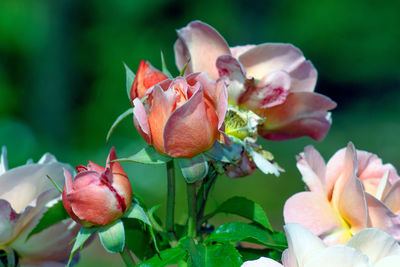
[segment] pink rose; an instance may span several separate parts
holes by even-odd
[[[223,81],[216,82],[208,78],[206,74],[202,73],[195,73],[184,77],[179,77],[172,80],[168,79],[156,85],[148,90],[144,99],[143,103],[137,98],[133,101],[134,107],[134,124],[138,131],[149,145],[153,145],[158,153],[174,157],[178,157],[191,158],[198,154],[211,148],[216,140],[222,139],[222,134],[219,130],[223,123],[225,115],[227,103],[227,94],[225,85]]]
[[[177,66],[180,70],[189,61],[185,74],[201,71],[206,72],[212,79],[223,78],[228,82],[229,103],[251,110],[266,120],[259,127],[259,134],[265,138],[273,140],[282,140],[305,136],[309,136],[317,141],[323,139],[330,127],[331,122],[330,115],[327,111],[332,109],[337,105],[327,97],[313,92],[316,83],[317,73],[311,62],[305,59],[301,51],[290,44],[267,43],[256,46],[249,45],[230,48],[221,35],[212,27],[199,21],[194,21],[184,28],[178,30],[178,39],[175,44],[175,57]]]
[[[91,162],[86,166],[77,166],[78,173],[73,181],[69,172],[65,168],[64,172],[65,178],[65,183],[63,191],[63,203],[66,210],[72,219],[86,227],[104,225],[106,225],[119,218],[129,209],[132,201],[132,190],[130,182],[125,172],[122,168],[119,162],[111,162],[117,158],[114,148],[111,148],[106,164],[105,168]]]

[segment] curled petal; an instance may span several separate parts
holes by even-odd
[[[204,97],[204,92],[201,87],[184,105],[174,111],[166,123],[164,133],[164,140],[165,152],[172,157],[181,157],[190,158],[212,147],[219,134],[218,129],[218,118],[213,107],[211,105]]]
[[[316,140],[322,140],[325,136],[331,125],[330,115],[327,111],[332,109],[337,105],[327,97],[315,93],[305,92],[298,93],[290,93],[283,104],[255,112],[267,120],[259,130],[259,134],[267,139],[276,140],[283,140],[295,138],[303,136],[308,136]]]
[[[151,134],[150,129],[148,118],[146,111],[141,101],[137,98],[136,97],[133,101],[134,106],[133,113],[134,120],[134,124],[139,133],[144,139],[148,144],[152,144]]]
[[[317,72],[315,68],[311,62],[307,60],[308,61],[304,61],[296,67],[296,68],[289,72],[289,74],[291,77],[291,92],[297,92],[306,91],[310,92],[314,91],[317,79]]]
[[[400,181],[397,181],[390,189],[384,199],[384,203],[389,207],[387,208],[391,209],[394,213],[399,214],[400,214]]]
[[[131,101],[138,97],[138,98],[142,98],[145,94],[148,89],[158,83],[169,78],[163,73],[154,68],[150,63],[142,60],[140,64],[130,91],[130,97]]]
[[[2,152],[0,158],[0,175],[1,175],[7,171],[8,169],[7,151],[7,150],[5,146],[2,147]]]
[[[320,193],[308,192],[300,192],[289,198],[284,205],[284,217],[285,223],[297,223],[308,229],[317,236],[326,236],[343,227],[337,214],[327,200],[325,195]]]
[[[168,119],[173,112],[176,101],[176,96],[172,89],[165,91],[160,87],[156,85],[153,89],[151,96],[152,97],[151,110],[148,118],[151,134],[152,139],[152,143],[156,150],[161,154],[165,154],[164,145],[164,140],[163,136],[164,128]]]
[[[257,46],[255,45],[243,45],[245,46],[240,46],[230,47],[231,53],[234,58],[237,58],[242,54],[255,47]]]
[[[288,44],[270,43],[265,43],[257,46],[251,49],[239,56],[239,60],[247,72],[247,75],[253,77],[258,80],[260,80],[265,76],[273,72],[282,70],[289,73],[295,70],[305,61],[305,59],[301,51],[297,48],[292,45]]]
[[[230,54],[230,50],[226,42],[220,34],[212,27],[200,21],[193,21],[185,27],[177,31],[178,39],[174,46],[175,54],[175,58],[178,69],[182,69],[187,62],[189,62],[185,74],[203,71],[207,73],[210,78],[217,79],[218,77],[218,72],[215,63],[217,58],[221,55]]]
[[[325,163],[322,157],[318,151],[312,146],[307,146],[304,150],[304,152],[300,153],[297,158],[297,167],[302,175],[303,180],[309,189],[310,191],[318,193],[326,194],[325,183],[325,176],[326,168]]]
[[[5,200],[1,199],[0,200],[0,244],[7,243],[12,237],[14,233],[14,226],[18,218],[18,214],[13,210],[9,202]]]

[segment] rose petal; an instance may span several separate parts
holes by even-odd
[[[305,228],[300,225],[296,223],[286,224],[284,227],[288,242],[289,249],[289,253],[288,257],[296,260],[298,266],[304,266],[312,256],[322,250],[324,250],[325,246],[321,239]]]
[[[1,199],[0,200],[0,244],[3,244],[8,242],[12,237],[14,233],[14,226],[18,218],[18,214],[13,210],[9,202],[5,200]]]
[[[299,92],[304,91],[313,92],[316,84],[317,78],[317,72],[315,68],[311,62],[307,60],[308,61],[304,61],[296,67],[296,68],[289,72],[291,79],[291,92]]]
[[[260,259],[255,260],[247,261],[242,264],[241,267],[283,267],[283,265],[271,259],[263,257],[258,258]]]
[[[1,175],[7,171],[8,169],[7,151],[7,150],[5,146],[2,147],[2,152],[0,158],[0,175]]]
[[[384,258],[378,261],[374,266],[375,267],[398,267],[399,265],[400,260],[400,256],[396,255],[397,256],[392,256]]]
[[[152,144],[151,134],[150,129],[148,118],[146,111],[141,101],[137,98],[136,97],[133,101],[134,108],[133,111],[134,124],[136,128],[139,133],[144,139],[148,144]]]
[[[148,62],[141,60],[140,64],[133,83],[130,92],[130,97],[131,101],[138,97],[138,98],[142,98],[146,93],[147,89],[168,78],[165,74],[160,71],[156,69]]]
[[[387,207],[397,214],[400,214],[400,181],[397,181],[391,188],[384,198],[383,202],[387,205]]]
[[[152,139],[152,143],[155,148],[158,152],[163,154],[165,153],[164,146],[164,139],[163,134],[165,125],[168,119],[173,111],[174,105],[176,101],[176,96],[172,89],[168,89],[167,91],[162,90],[160,86],[155,85],[153,89],[151,96],[152,97],[151,110],[148,118]]]
[[[342,245],[335,245],[337,246],[328,247],[324,249],[319,251],[310,258],[303,267],[336,267],[340,266],[341,267],[370,267],[371,265],[369,264],[368,257],[363,254],[358,250],[353,248]]]
[[[394,238],[388,234],[378,229],[374,228],[368,228],[364,229],[352,237],[346,245],[347,246],[355,248],[359,250],[368,257],[371,263],[374,264],[384,257],[391,256],[400,256],[400,246]]]
[[[210,78],[214,79],[218,79],[218,72],[215,63],[218,57],[225,54],[230,54],[230,50],[226,42],[216,30],[210,26],[200,21],[193,21],[185,27],[177,31],[178,39],[174,46],[175,54],[175,59],[177,67],[181,70],[186,63],[191,59],[184,74],[203,71],[207,73]]]
[[[204,97],[204,92],[201,87],[184,105],[174,111],[165,125],[164,136],[165,143],[164,144],[166,153],[173,157],[180,157],[191,158],[196,155],[211,148],[218,136],[218,118],[213,107],[210,105]]]
[[[266,122],[264,124],[259,130],[260,135],[267,139],[276,140],[283,140],[295,138],[303,136],[308,136],[316,140],[320,140],[324,138],[331,125],[330,115],[327,111],[334,108],[337,105],[327,97],[315,93],[305,92],[301,92],[297,93],[290,93],[283,104],[257,111],[255,112],[262,117],[266,118]]]
[[[255,45],[243,45],[245,46],[240,46],[230,47],[230,50],[233,57],[237,58],[242,54],[255,47],[257,46]]]
[[[292,45],[288,44],[272,43],[265,43],[257,46],[251,49],[239,56],[239,60],[243,66],[246,71],[248,76],[254,77],[255,79],[260,80],[265,76],[273,72],[282,70],[289,73],[296,70],[305,60],[304,56],[300,50]]]
[[[302,175],[303,180],[308,187],[310,191],[323,194],[326,194],[325,183],[325,176],[326,168],[324,160],[318,151],[312,146],[308,146],[304,148],[304,152],[300,153],[297,159],[297,167]]]
[[[294,195],[287,200],[284,206],[284,217],[285,223],[298,223],[309,230],[316,235],[321,236],[328,235],[333,232],[343,228],[340,219],[326,198],[325,194],[310,192],[301,192]]]

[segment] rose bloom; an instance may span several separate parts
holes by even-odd
[[[288,241],[288,249],[283,252],[282,259],[283,265],[269,258],[262,257],[257,260],[245,262],[241,267],[339,267],[395,267],[399,266],[400,258],[400,246],[394,238],[386,233],[376,228],[368,228],[364,229],[351,238],[345,245],[337,245],[326,247],[323,241],[308,230],[298,224],[288,224],[284,227]]]
[[[258,131],[262,137],[272,140],[282,140],[305,136],[309,136],[317,141],[323,139],[330,127],[331,122],[330,115],[327,111],[332,109],[337,105],[327,97],[313,92],[317,78],[317,73],[310,61],[306,60],[299,49],[289,44],[273,43],[267,43],[259,45],[249,45],[230,48],[221,35],[212,27],[199,21],[195,21],[178,31],[178,39],[174,45],[176,63],[179,69],[183,68],[185,64],[189,62],[185,74],[201,71],[207,73],[213,79],[224,78],[228,83],[229,103],[245,109],[250,109],[266,120],[260,125]]]
[[[66,210],[73,220],[86,227],[106,225],[121,217],[130,207],[132,200],[132,190],[130,182],[125,172],[122,168],[119,162],[113,162],[117,157],[114,147],[112,147],[107,159],[105,168],[91,162],[86,166],[77,166],[78,173],[73,181],[71,175],[65,168],[65,183],[63,191],[63,203]]]
[[[178,77],[172,80],[168,79],[161,82],[147,90],[143,102],[138,98],[134,99],[134,121],[135,127],[148,144],[153,146],[161,154],[176,157],[192,158],[192,157],[211,148],[216,141],[225,139],[223,133],[219,131],[223,125],[227,104],[227,94],[225,85],[223,81],[215,81],[208,78],[206,74],[202,73],[195,73],[184,77]]]
[[[68,259],[72,246],[68,245],[78,232],[80,227],[70,219],[65,220],[54,225],[32,236],[27,241],[27,236],[37,224],[50,205],[56,201],[60,194],[46,176],[47,175],[53,179],[57,184],[63,184],[63,168],[70,168],[69,166],[58,162],[54,156],[47,153],[40,159],[38,163],[30,163],[26,165],[14,168],[9,170],[8,165],[6,151],[5,147],[3,147],[0,163],[0,253],[12,253],[13,249],[19,256],[19,262],[24,266],[65,266],[60,262],[64,262]]]
[[[389,233],[399,240],[400,216],[395,214],[399,212],[399,198],[398,183],[399,177],[391,164],[382,164],[381,160],[371,153],[355,150],[354,146],[350,143],[347,147],[336,152],[326,165],[320,154],[311,146],[306,147],[304,151],[298,158],[297,166],[309,191],[297,193],[286,201],[284,208],[285,223],[299,223],[320,237],[328,244],[344,243],[363,228],[370,227],[376,227]]]

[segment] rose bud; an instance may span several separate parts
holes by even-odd
[[[223,123],[226,111],[227,101],[227,94],[225,85],[223,81],[216,81],[209,79],[205,73],[195,73],[185,77],[180,77],[166,80],[149,89],[143,99],[143,103],[137,97],[134,101],[134,123],[136,128],[148,144],[153,145],[157,152],[161,154],[173,157],[178,157],[191,158],[200,153],[210,149],[217,140],[224,136],[219,130]]]
[[[114,147],[112,147],[107,159],[105,168],[102,167],[90,161],[86,167],[81,165],[77,167],[78,173],[73,181],[69,171],[64,170],[65,182],[63,193],[63,203],[66,210],[72,219],[86,227],[106,225],[119,218],[129,209],[132,199],[132,191],[130,182],[125,172],[122,168],[119,162],[113,162],[117,157]]]

